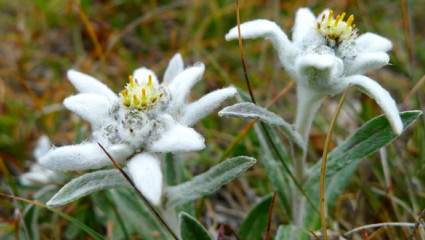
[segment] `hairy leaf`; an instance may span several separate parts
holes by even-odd
[[[182,211],[179,215],[180,223],[181,239],[184,240],[211,240],[206,229],[193,217],[188,214]]]
[[[267,110],[267,109],[260,107],[252,103],[246,102],[238,103],[234,105],[227,107],[223,109],[219,112],[219,116],[232,117],[236,117],[250,119],[257,119],[269,125],[279,127],[285,135],[299,147],[304,150],[305,146],[300,135],[294,129],[292,125],[286,122],[286,121],[276,114]]]
[[[389,143],[397,137],[394,133],[385,115],[381,115],[369,121],[357,130],[354,134],[329,153],[327,160],[326,173],[326,177],[332,176],[355,160],[360,159],[374,152]],[[319,181],[321,168],[321,161],[320,161],[312,167],[309,174],[308,173],[309,178],[306,182],[306,190]],[[400,113],[404,128],[405,129],[416,120],[416,118],[423,113],[420,111],[408,111]]]
[[[255,164],[256,160],[250,157],[241,156],[229,159],[212,168],[206,172],[195,177],[190,181],[174,186],[168,187],[165,192],[168,198],[167,203],[167,207],[174,207],[199,198],[213,193],[223,185],[235,178],[250,167]]]
[[[245,218],[242,223],[239,229],[238,234],[241,239],[251,240],[261,239],[261,235],[266,233],[267,226],[270,207],[272,200],[273,195],[270,194],[265,197],[258,203],[254,206]]]
[[[126,180],[117,169],[112,169],[110,170],[102,170],[89,173],[83,175],[79,177],[74,179],[61,188],[47,203],[47,207],[57,207],[69,203],[96,191],[121,187],[130,187],[129,183]]]

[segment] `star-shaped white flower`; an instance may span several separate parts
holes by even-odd
[[[271,41],[275,48],[282,64],[291,77],[296,80],[298,101],[297,114],[295,121],[295,127],[300,133],[306,142],[313,118],[324,97],[328,95],[334,95],[342,92],[351,84],[375,100],[386,115],[395,133],[401,134],[403,127],[396,104],[388,92],[376,82],[363,75],[368,71],[378,69],[388,64],[389,57],[386,52],[392,48],[391,42],[387,39],[372,33],[366,33],[357,37],[357,30],[352,23],[355,17],[351,16],[344,22],[345,13],[334,18],[333,11],[326,10],[316,18],[308,8],[301,8],[297,12],[291,41],[276,23],[268,20],[254,20],[241,24],[241,38],[248,39],[262,37]],[[238,39],[238,30],[235,26],[225,35],[226,40]]]
[[[123,162],[130,158],[127,168],[135,184],[148,199],[155,204],[159,204],[162,190],[162,174],[157,153],[169,153],[197,151],[205,147],[204,138],[191,127],[195,123],[213,111],[225,100],[236,95],[236,89],[232,87],[225,88],[214,91],[194,102],[188,102],[188,98],[191,88],[202,78],[205,68],[201,62],[184,69],[181,54],[176,54],[171,60],[166,71],[161,85],[152,71],[143,67],[135,70],[124,90],[118,95],[113,92],[105,85],[92,77],[73,70],[67,71],[69,80],[80,93],[69,97],[64,100],[64,106],[80,116],[92,125],[92,138],[80,144],[55,148],[43,156],[39,161],[45,166],[55,170],[69,171],[93,169],[113,165],[107,156],[97,144],[98,141],[116,161]]]

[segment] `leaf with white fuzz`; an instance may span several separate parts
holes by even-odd
[[[186,126],[191,126],[208,115],[217,108],[219,107],[222,102],[229,98],[234,97],[237,93],[236,88],[232,87],[228,87],[222,89],[216,90],[204,96],[198,100],[194,102],[187,105],[184,110],[183,115],[180,119],[180,123]]]
[[[130,187],[130,185],[122,175],[116,168],[111,170],[102,170],[89,173],[83,175],[79,177],[74,179],[62,187],[47,203],[47,207],[58,207],[74,201],[91,193],[103,190],[116,188],[123,187]]]
[[[143,67],[136,69],[133,73],[133,79],[136,80],[140,83],[148,83],[149,79],[149,76],[151,76],[152,83],[155,85],[159,85],[158,80],[154,72],[147,68]]]
[[[258,106],[252,103],[244,102],[245,103],[240,103],[227,107],[223,109],[219,112],[219,116],[230,117],[237,117],[247,119],[257,119],[267,124],[278,127],[282,130],[285,135],[299,147],[304,150],[304,145],[301,136],[294,129],[292,125],[288,123],[283,119],[279,116],[272,112],[271,112],[264,108]]]
[[[219,189],[222,186],[235,178],[256,163],[255,159],[250,157],[241,156],[229,159],[215,166],[204,173],[194,177],[192,180],[175,186],[168,187],[166,191],[167,198],[166,207],[173,207],[181,205],[185,203],[213,193]]]
[[[106,154],[102,150],[97,143],[89,142],[76,145],[72,145],[54,148],[40,158],[39,163],[44,166],[53,170],[66,171],[74,171],[94,169],[112,165],[112,163]],[[134,153],[134,149],[126,144],[116,144],[118,145],[106,146],[104,147],[110,155],[118,162],[125,160]]]
[[[127,165],[129,174],[133,181],[136,186],[147,199],[154,204],[157,205],[160,203],[162,191],[162,173],[159,159],[155,155],[147,153],[137,154],[131,159]]]
[[[70,70],[67,72],[67,76],[69,80],[77,90],[81,93],[89,93],[101,95],[107,98],[111,101],[116,101],[118,98],[118,96],[104,84],[92,77],[83,73],[74,70]]]
[[[250,21],[240,24],[241,39],[252,39],[262,37],[271,41],[274,47],[277,51],[281,60],[285,66],[288,60],[286,59],[293,57],[299,51],[289,40],[286,34],[282,30],[275,22],[263,19],[256,20]],[[225,36],[226,41],[237,39],[239,38],[238,28],[235,25]]]
[[[186,152],[197,151],[205,148],[205,141],[203,137],[192,128],[186,127],[180,124],[176,124],[169,129],[169,130],[164,132],[157,141],[153,142],[151,145],[147,146],[147,150],[151,152],[155,152],[162,153],[170,152],[174,153],[179,152]]]
[[[401,120],[399,114],[396,104],[394,100],[391,96],[388,91],[383,88],[375,81],[367,77],[360,75],[354,75],[356,76],[347,77],[346,81],[376,101],[376,102],[381,108],[388,119],[395,134],[400,135],[403,129],[403,125]]]
[[[33,152],[33,155],[37,162],[38,162],[39,159],[51,149],[52,145],[51,141],[50,140],[46,135],[43,135],[38,139],[37,144],[37,145]]]
[[[66,98],[63,103],[66,108],[75,113],[85,120],[89,122],[94,128],[100,128],[108,117],[109,113],[109,110],[111,106],[111,102],[105,97],[100,95],[90,94],[86,94],[82,93],[77,95]]]
[[[295,21],[293,29],[292,39],[295,44],[301,45],[303,40],[307,37],[307,34],[310,34],[315,27],[316,18],[313,14],[310,9],[306,8],[300,8],[297,12],[296,14]]]
[[[205,70],[205,67],[203,63],[198,63],[193,66],[187,68],[176,76],[169,86],[172,96],[171,104],[175,107],[179,108],[181,104],[184,104],[187,99],[189,95],[190,91],[194,85],[202,79],[203,74]]]
[[[328,154],[326,170],[326,178],[330,177],[353,162],[366,156],[374,152],[394,140],[397,136],[392,130],[387,118],[383,115],[381,115],[367,122],[346,140]],[[319,181],[321,169],[321,160],[311,168],[311,169],[307,175],[309,177],[304,188],[308,189]],[[417,119],[422,113],[421,111],[408,111],[400,113],[400,115],[405,129]]]
[[[392,49],[392,42],[388,39],[376,34],[372,33],[365,33],[361,35],[355,40],[357,46],[361,51],[366,52],[384,52],[388,51]]]
[[[355,57],[354,61],[346,66],[346,68],[344,72],[344,74],[351,75],[360,74],[364,74],[370,71],[379,69],[383,67],[384,66],[388,65],[389,59],[389,57],[387,53],[383,52],[364,52],[366,53],[361,53]]]
[[[166,70],[164,75],[163,82],[164,83],[170,84],[178,74],[180,74],[184,69],[184,63],[181,54],[177,53],[179,54],[175,54],[171,60],[170,59],[169,64]]]
[[[183,240],[211,240],[206,229],[193,217],[185,212],[181,212],[179,215],[180,226],[181,238]]]

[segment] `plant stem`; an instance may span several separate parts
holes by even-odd
[[[315,115],[322,102],[322,97],[306,92],[305,92],[304,88],[297,87],[297,94],[298,98],[297,103],[297,111],[295,121],[295,130],[300,134],[305,145],[304,147],[305,151],[299,152],[293,159],[293,163],[295,174],[296,179],[302,186],[304,181],[305,175],[306,166],[307,148],[309,135],[313,121]],[[306,199],[299,191],[294,191],[292,198],[292,215],[293,223],[297,226],[303,226],[303,222]]]

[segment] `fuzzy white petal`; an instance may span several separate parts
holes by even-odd
[[[299,51],[289,40],[287,36],[278,25],[274,22],[268,20],[262,19],[246,22],[240,25],[241,37],[243,39],[251,39],[261,37],[271,40],[272,43],[279,55],[281,61],[285,67],[289,67],[290,61]],[[229,30],[230,31],[224,36],[227,41],[239,38],[237,25],[235,27]]]
[[[400,135],[403,129],[403,125],[401,120],[399,114],[396,104],[394,100],[390,95],[388,91],[383,88],[375,81],[367,77],[359,75],[354,75],[356,76],[351,76],[346,78],[348,82],[352,84],[370,97],[374,99],[379,106],[380,106],[387,117],[393,130],[395,134]]]
[[[108,99],[100,95],[90,94],[80,94],[68,97],[64,101],[64,106],[68,109],[77,114],[85,120],[89,122],[94,128],[98,128],[102,126],[103,122],[108,118],[109,110],[112,104]]]
[[[81,93],[89,93],[102,95],[112,101],[118,100],[118,96],[104,84],[92,77],[83,73],[74,70],[70,70],[67,72],[67,76],[69,80],[77,90]]]
[[[159,85],[158,80],[154,72],[147,68],[143,67],[136,69],[133,73],[133,79],[138,79],[136,80],[140,83],[148,83],[149,79],[149,74],[152,78],[152,83],[156,84],[154,85]]]
[[[51,150],[42,157],[40,159],[39,163],[48,168],[53,170],[68,171],[73,171],[95,169],[110,165],[113,163],[111,161],[96,142],[90,142],[76,145],[72,145],[55,148]],[[108,153],[117,161],[122,161],[126,159],[134,153],[134,149],[125,144],[120,144],[118,145],[112,145],[108,147],[103,145]]]
[[[350,63],[345,65],[346,69],[344,70],[344,74],[347,75],[355,75],[359,74],[360,75],[366,73],[366,72],[379,69],[388,64],[389,60],[389,55],[384,52],[363,52],[356,56],[356,57],[353,62]]]
[[[160,153],[170,152],[174,153],[179,152],[186,152],[197,151],[205,148],[204,138],[192,128],[186,127],[180,124],[176,124],[169,129],[169,130],[164,132],[161,136],[158,141],[153,142],[150,146],[147,146],[147,150],[151,152],[162,152]]]
[[[297,80],[300,87],[303,86],[316,91],[317,93],[322,92],[322,95],[333,95],[337,93],[345,88],[344,82],[340,81],[339,78],[343,70],[343,64],[341,60],[333,55],[329,54],[320,55],[316,54],[308,54],[298,57],[295,63],[298,77]]]
[[[146,153],[138,154],[132,158],[129,162],[127,166],[131,177],[136,186],[147,199],[157,206],[160,202],[162,190],[162,174],[160,164],[160,162],[154,155]]]
[[[181,54],[178,53],[173,56],[173,57],[170,61],[164,75],[163,82],[164,83],[170,84],[177,75],[182,72],[184,68],[184,63]]]
[[[174,108],[179,108],[181,104],[185,102],[189,95],[190,91],[195,84],[202,79],[202,76],[205,70],[205,66],[201,63],[198,63],[193,66],[187,68],[177,76],[169,86],[170,91],[172,95],[172,104]]]
[[[297,12],[296,14],[292,38],[292,42],[299,46],[303,43],[302,42],[307,36],[313,32],[316,26],[316,19],[310,9],[306,8],[300,8]]]
[[[19,178],[22,184],[25,185],[43,184],[54,183],[60,183],[64,180],[62,175],[59,173],[44,167],[39,164],[33,164],[31,167],[29,172],[22,174]]]
[[[360,35],[355,41],[360,50],[366,52],[375,52],[384,51],[384,52],[388,51],[392,49],[392,44],[390,40],[379,35],[372,33],[367,33]]]
[[[37,161],[52,148],[52,144],[49,138],[45,135],[42,135],[38,140],[37,145],[33,152],[33,155],[36,161]]]
[[[191,126],[200,120],[205,117],[217,108],[218,108],[223,101],[236,95],[237,95],[237,90],[233,87],[229,87],[217,90],[216,90],[204,96],[200,99],[195,102],[188,104],[185,108],[185,112],[184,110],[183,115],[178,121],[183,125],[187,126]]]

